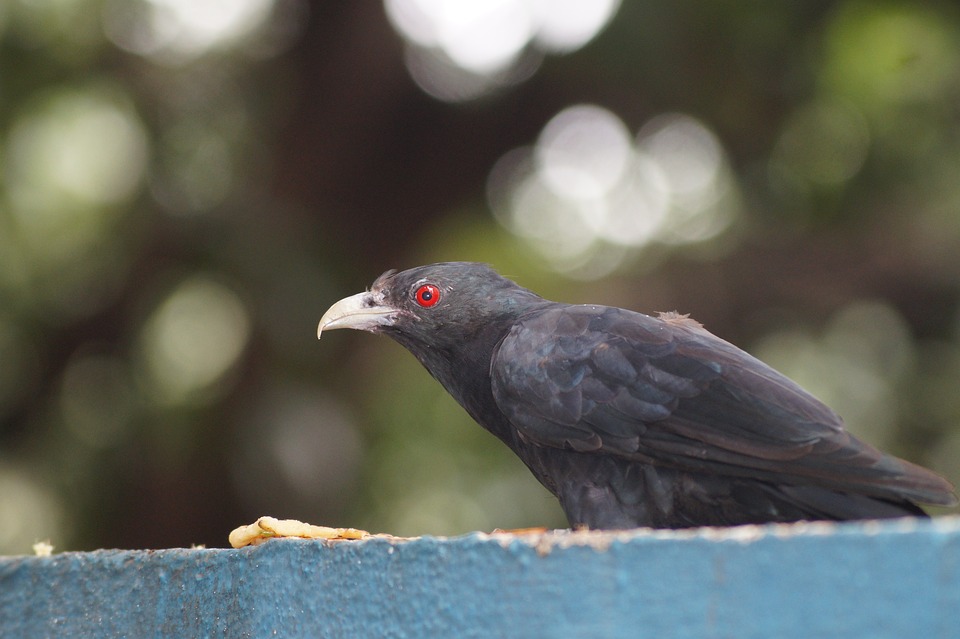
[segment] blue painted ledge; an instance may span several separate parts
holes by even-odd
[[[929,521],[749,527],[681,532],[555,533],[521,536],[473,534],[449,539],[424,537],[400,542],[377,538],[356,542],[277,540],[246,549],[102,551],[0,559],[0,636],[5,637],[460,637],[568,637],[795,638],[834,637],[946,639],[960,637],[960,517]]]

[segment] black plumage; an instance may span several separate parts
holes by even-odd
[[[350,327],[388,335],[408,349],[479,424],[504,441],[559,500],[571,524],[597,528],[660,527],[667,528],[806,520],[840,520],[924,515],[917,503],[955,505],[953,486],[933,472],[881,452],[849,434],[837,414],[783,375],[685,317],[671,312],[654,317],[614,307],[564,304],[547,301],[478,263],[443,263],[382,275],[368,291],[338,302],[324,315],[318,331]]]

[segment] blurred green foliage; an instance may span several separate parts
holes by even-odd
[[[60,549],[225,545],[228,530],[263,514],[400,534],[449,534],[497,527],[564,526],[558,507],[512,455],[472,422],[406,352],[386,340],[340,332],[315,342],[315,323],[329,304],[366,286],[383,270],[446,259],[483,260],[549,298],[691,313],[714,332],[767,360],[836,408],[864,439],[960,480],[960,11],[948,2],[627,2],[574,45],[545,30],[473,66],[404,32],[394,17],[403,3],[258,0],[218,3],[178,0],[11,0],[0,5],[0,519],[0,553],[21,553],[45,537]]]

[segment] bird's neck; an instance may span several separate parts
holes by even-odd
[[[487,324],[479,327],[474,334],[459,336],[459,339],[438,347],[427,349],[416,354],[422,363],[436,378],[467,410],[472,412],[471,404],[484,399],[490,394],[490,363],[493,352],[509,330],[509,326],[501,326],[497,324]]]
[[[498,406],[492,392],[491,365],[496,352],[503,340],[517,323],[526,315],[553,303],[537,297],[532,303],[527,302],[522,312],[516,312],[476,326],[473,332],[450,343],[445,350],[429,355],[437,358],[433,364],[421,359],[425,366],[444,387],[463,407],[475,421],[515,450],[518,445],[516,432]]]

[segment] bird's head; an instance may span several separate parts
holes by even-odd
[[[498,274],[487,265],[467,262],[450,262],[418,267],[400,272],[389,271],[380,276],[367,291],[346,298],[336,303],[323,315],[318,327],[318,338],[326,331],[342,328],[348,328],[386,334],[408,349],[438,378],[444,376],[444,368],[465,364],[473,360],[487,363],[494,347],[519,315],[533,306],[545,303],[542,298]]]

